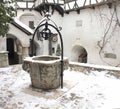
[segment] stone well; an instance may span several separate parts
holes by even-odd
[[[23,61],[23,66],[22,66],[24,70],[30,73],[31,80],[32,84],[33,87],[43,89],[49,90],[47,89],[53,89],[59,87],[61,83],[60,82],[61,74],[60,76],[61,72],[61,61],[60,57],[56,56],[51,56],[47,55],[49,56],[37,56],[25,58]],[[64,65],[64,70],[68,68],[69,62],[68,64],[68,59],[66,58],[63,59]]]

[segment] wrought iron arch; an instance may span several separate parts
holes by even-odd
[[[47,13],[45,16],[45,19],[41,20],[41,21],[37,27],[36,26],[31,42],[32,40],[32,46],[33,44],[35,35],[38,29],[45,26],[46,27],[42,29],[40,33],[41,33],[43,38],[46,39],[47,39],[52,36],[49,34],[51,34],[51,30],[48,28],[50,27],[54,28],[57,32],[60,38],[61,46],[61,88],[63,88],[63,63],[64,65],[63,60],[63,41],[62,36],[60,32],[60,31],[55,23],[51,20],[53,23],[53,24],[48,23],[49,19],[50,21],[49,16],[51,16]],[[33,55],[33,45],[32,47],[32,57]],[[45,23],[42,22],[46,21],[45,22]],[[43,35],[44,33],[44,37]]]

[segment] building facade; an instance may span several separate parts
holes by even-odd
[[[70,61],[77,62],[106,65],[119,66],[120,62],[120,53],[119,49],[120,43],[120,21],[120,12],[119,14],[120,9],[120,5],[118,1],[117,0],[107,1],[97,1],[97,3],[90,3],[85,2],[86,0],[83,2],[83,6],[79,6],[79,3],[75,1],[66,1],[64,2],[64,6],[62,5],[62,1],[49,1],[32,0],[23,3],[26,4],[25,7],[17,7],[16,18],[17,19],[14,24],[10,24],[10,28],[9,33],[8,33],[6,38],[1,39],[2,43],[0,47],[0,51],[9,51],[8,56],[9,64],[13,64],[22,63],[22,59],[27,56],[31,56],[31,52],[30,39],[31,41],[33,35],[34,29],[39,23],[44,16],[45,12],[47,12],[51,13],[51,17],[50,19],[56,23],[58,27],[62,27],[62,30],[60,31],[62,35],[64,47],[64,56],[68,57]],[[46,51],[48,51],[48,42],[47,42],[43,39],[38,37],[41,30],[37,32],[34,43],[34,55],[37,55],[50,54]],[[53,30],[52,39],[52,55],[57,55],[57,52],[60,48],[60,42],[58,34],[54,31]],[[31,4],[32,7],[29,7],[28,3],[32,3]],[[20,5],[18,1],[17,6]]]

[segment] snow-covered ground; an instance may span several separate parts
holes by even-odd
[[[105,71],[92,71],[89,73],[86,72],[86,74],[84,73],[72,71],[68,70],[64,71],[64,88],[62,89],[60,88],[52,90],[46,91],[40,89],[36,89],[32,87],[31,86],[31,82],[29,74],[27,72],[23,71],[21,65],[15,65],[17,66],[12,66],[4,68],[0,68],[0,109],[120,109],[120,80],[117,78],[113,76],[106,74],[109,72]]]

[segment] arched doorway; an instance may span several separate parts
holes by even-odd
[[[72,48],[72,52],[71,55],[72,53],[71,60],[72,61],[74,62],[87,63],[87,52],[85,48],[79,45],[77,45]]]
[[[18,64],[18,56],[16,52],[15,51],[15,47],[14,43],[15,45],[14,38],[7,38],[7,49],[8,53],[9,65]]]
[[[7,34],[6,44],[7,48],[6,46],[8,53],[8,55],[9,65],[20,64],[22,63],[22,57],[23,53],[21,52],[23,52],[23,48],[21,42],[18,38],[11,34]]]

